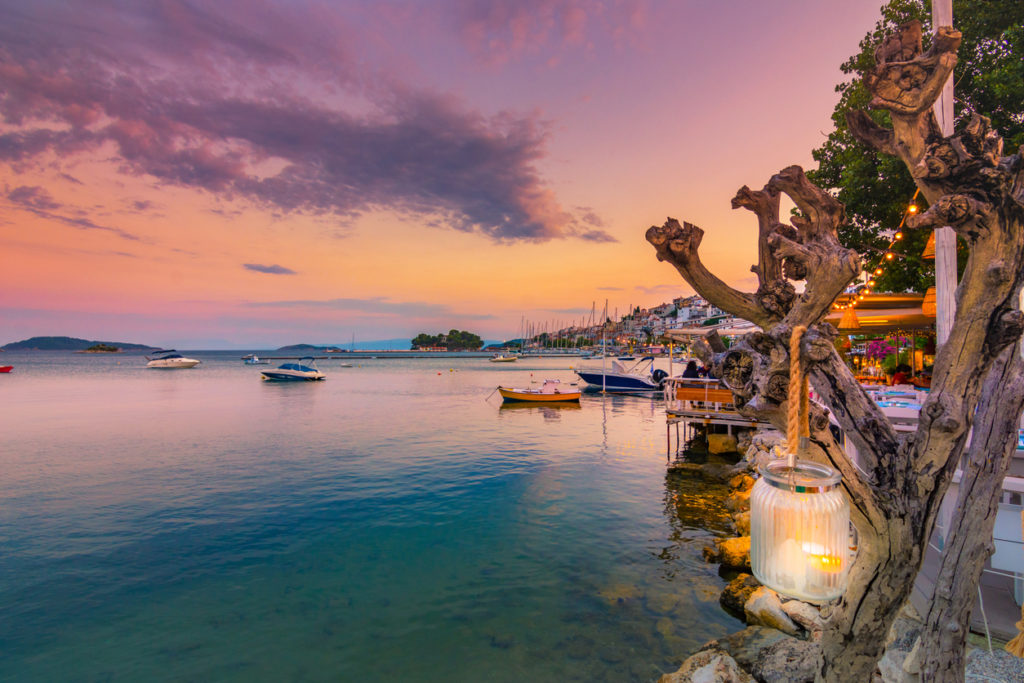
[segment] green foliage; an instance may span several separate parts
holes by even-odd
[[[899,354],[893,353],[888,354],[881,362],[881,366],[884,374],[891,375],[895,373],[895,368],[901,364],[910,365],[910,359],[909,352],[905,350],[899,352]]]
[[[465,350],[479,350],[483,345],[483,339],[474,333],[452,329],[446,334],[431,335],[424,333],[418,334],[411,342],[413,349],[424,347],[443,347],[450,351]]]
[[[861,252],[869,269],[878,264],[916,189],[903,163],[895,157],[879,154],[853,139],[846,124],[845,112],[856,109],[866,110],[870,97],[861,76],[874,65],[874,50],[884,36],[893,32],[899,25],[916,18],[923,22],[926,44],[931,33],[930,3],[919,0],[892,0],[881,9],[882,18],[860,43],[860,52],[841,65],[841,70],[851,78],[835,87],[840,96],[832,116],[834,129],[822,146],[811,152],[819,167],[807,176],[819,186],[833,190],[846,207],[848,224],[839,230],[840,242]],[[1007,151],[1024,144],[1024,6],[1020,0],[990,0],[986,2],[953,0],[954,25],[964,35],[954,76],[958,128],[976,111],[991,118],[996,129],[1003,135]],[[923,291],[934,283],[933,264],[920,258],[929,234],[924,231],[903,230],[904,238],[892,249],[898,256],[884,266],[884,274],[877,278],[876,291]],[[887,111],[869,112],[878,124],[891,127]],[[961,267],[967,251],[960,250]],[[923,198],[916,203],[924,210]]]

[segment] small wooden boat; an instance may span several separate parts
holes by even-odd
[[[559,380],[548,379],[544,381],[540,388],[512,388],[499,386],[498,391],[505,402],[538,402],[542,403],[553,402],[579,401],[581,393],[578,387],[563,386]]]
[[[9,373],[12,371],[13,367],[12,365],[6,365],[4,366],[0,366],[0,373]]]

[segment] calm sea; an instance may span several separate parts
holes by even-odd
[[[204,362],[192,370],[146,370],[142,356],[6,352],[0,360],[16,369],[0,378],[0,680],[11,681],[305,681],[652,681],[702,643],[742,626],[720,609],[716,598],[725,581],[699,557],[704,541],[725,531],[725,516],[706,486],[666,477],[664,411],[653,398],[585,395],[579,407],[503,407],[493,388],[551,377],[573,382],[572,357],[490,365],[485,359],[360,360],[344,369],[337,360],[319,361],[329,379],[320,383],[272,384],[259,380],[259,368],[242,364],[239,352],[189,352]]]

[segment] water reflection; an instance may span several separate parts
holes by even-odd
[[[692,474],[669,471],[665,474],[664,514],[669,528],[668,543],[654,554],[665,563],[665,576],[674,578],[680,556],[691,553],[693,543],[708,538],[708,534],[727,536],[733,532],[732,516],[724,503],[729,494],[729,487],[723,484],[707,482]]]
[[[522,402],[504,403],[500,406],[500,413],[518,412],[539,414],[543,417],[545,421],[559,421],[562,413],[582,410],[580,404],[576,402],[553,403],[541,405]]]

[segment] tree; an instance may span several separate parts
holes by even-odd
[[[882,8],[882,18],[860,43],[861,50],[840,67],[851,78],[835,87],[840,96],[832,116],[835,127],[823,145],[811,152],[819,168],[806,174],[816,185],[833,190],[846,208],[848,222],[839,228],[840,242],[857,250],[870,264],[877,263],[904,216],[916,188],[910,174],[899,159],[879,153],[853,136],[845,119],[848,112],[865,109],[871,97],[862,78],[875,67],[874,48],[883,37],[909,21],[919,20],[930,36],[930,3],[922,0],[892,0]],[[989,117],[994,128],[1002,133],[1009,150],[1024,144],[1024,88],[1024,12],[1020,0],[991,0],[984,2],[954,0],[954,17],[963,37],[960,53],[964,58],[955,67],[957,125],[964,125],[975,112]],[[886,266],[875,287],[877,291],[923,291],[934,283],[933,267],[920,257],[930,232],[906,230],[894,249],[899,257]],[[889,112],[880,109],[871,115],[877,124],[890,125]],[[961,270],[966,262],[966,247],[960,250]]]
[[[670,262],[699,294],[720,308],[761,326],[725,351],[712,352],[708,343],[698,350],[732,392],[741,413],[769,420],[784,430],[789,380],[789,347],[794,327],[807,326],[798,350],[815,389],[860,455],[856,466],[830,432],[828,414],[811,403],[809,456],[841,471],[860,545],[845,594],[830,613],[822,640],[817,679],[824,681],[868,681],[884,649],[889,629],[913,588],[942,498],[965,451],[969,462],[966,487],[981,493],[957,518],[953,541],[970,557],[954,565],[980,572],[993,526],[983,515],[995,505],[1000,482],[1016,443],[1016,422],[1024,405],[1024,362],[1016,348],[1024,328],[1024,315],[1014,307],[1024,282],[1024,157],[1002,155],[1003,142],[986,117],[975,114],[950,138],[942,138],[931,108],[955,65],[961,34],[949,27],[940,28],[927,53],[922,50],[921,23],[911,22],[880,42],[874,66],[864,75],[870,106],[889,113],[886,126],[859,109],[846,117],[850,133],[864,144],[902,160],[930,208],[908,222],[913,229],[950,225],[966,243],[969,253],[957,297],[957,313],[949,337],[936,356],[931,391],[922,406],[917,431],[903,439],[858,383],[835,350],[836,329],[823,321],[836,298],[861,271],[861,255],[837,239],[847,222],[844,207],[834,196],[812,184],[798,166],[781,170],[759,192],[741,187],[732,203],[755,213],[759,226],[756,293],[738,292],[708,271],[697,254],[704,232],[696,226],[671,219],[646,231],[659,259]],[[976,574],[956,581],[944,568],[939,580],[947,594],[933,603],[921,647],[937,659],[928,663],[930,680],[963,680],[963,605],[976,586]],[[779,195],[788,194],[799,210],[788,225],[779,221]],[[807,282],[799,297],[791,281]],[[970,449],[965,447],[973,423]]]
[[[452,329],[447,334],[429,335],[425,333],[418,334],[412,341],[412,348],[427,347],[445,347],[448,351],[469,350],[479,350],[483,345],[483,339],[474,333]]]

